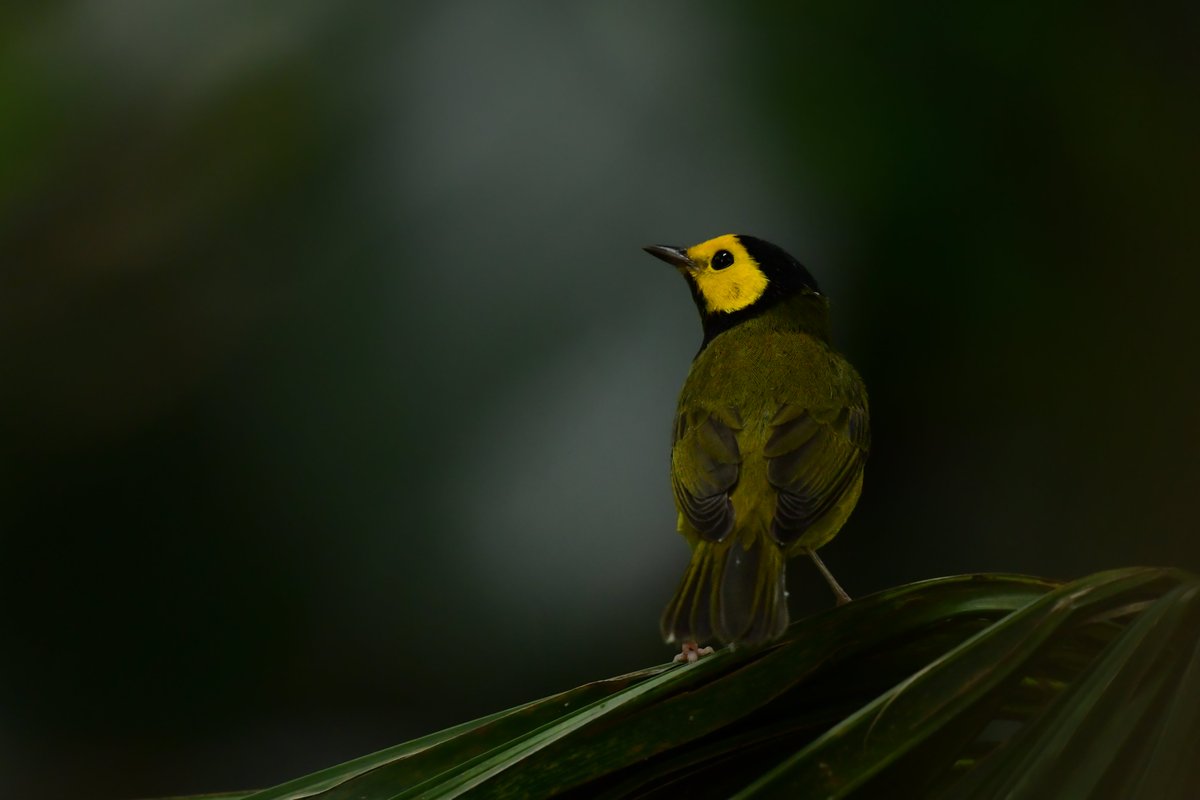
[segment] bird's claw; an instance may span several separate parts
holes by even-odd
[[[673,662],[678,663],[684,662],[693,663],[697,661],[700,657],[714,653],[712,646],[699,647],[697,642],[686,642],[682,644],[681,652],[674,656]]]

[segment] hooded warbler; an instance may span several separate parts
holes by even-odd
[[[700,314],[704,337],[681,392],[675,417],[671,454],[671,475],[679,529],[692,548],[690,564],[660,623],[665,641],[683,644],[677,659],[692,661],[712,648],[698,648],[705,641],[752,645],[779,637],[789,622],[784,563],[799,554],[810,556],[842,603],[850,600],[815,553],[840,530],[859,499],[870,437],[866,389],[854,368],[830,344],[829,302],[808,270],[780,247],[752,236],[727,234],[688,248],[654,245],[644,250],[674,266],[685,277]]]

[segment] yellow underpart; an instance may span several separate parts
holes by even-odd
[[[762,297],[768,285],[768,279],[734,234],[726,234],[696,245],[687,250],[687,254],[696,266],[691,274],[705,302],[707,313],[733,312],[750,306]],[[714,270],[711,266],[712,257],[720,250],[727,250],[734,256],[733,265],[720,270]]]

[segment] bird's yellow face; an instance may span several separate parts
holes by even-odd
[[[769,312],[782,303],[788,303],[785,315],[816,320],[810,327],[815,334],[828,339],[828,306],[814,278],[802,264],[777,245],[747,234],[725,234],[688,248],[666,245],[648,245],[643,250],[676,268],[686,279],[699,312],[705,336],[703,347],[717,335],[750,319]]]
[[[707,313],[730,313],[746,308],[759,300],[768,288],[769,280],[756,260],[752,257],[734,234],[727,234],[709,240],[686,249],[686,255],[692,264],[685,269],[696,286],[705,304]]]

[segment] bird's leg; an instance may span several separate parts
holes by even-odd
[[[681,652],[674,657],[673,662],[682,662],[693,663],[703,656],[714,653],[712,646],[700,647],[696,641],[687,641],[682,644]]]
[[[815,550],[811,548],[807,550],[808,554],[825,579],[837,598],[837,605],[842,605],[851,601],[851,598],[839,584],[831,573],[818,556]]]

